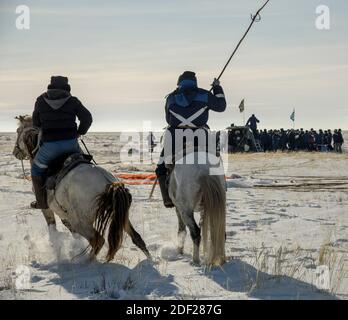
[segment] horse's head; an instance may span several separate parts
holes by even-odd
[[[19,116],[14,119],[17,119],[19,125],[17,129],[17,137],[15,146],[13,151],[13,155],[20,160],[29,159],[33,159],[33,152],[37,144],[38,130],[33,127],[32,118],[29,116]]]

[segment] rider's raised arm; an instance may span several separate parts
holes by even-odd
[[[80,122],[78,129],[78,134],[81,135],[85,135],[89,129],[93,121],[91,113],[87,110],[77,98],[75,98],[77,103],[75,109],[76,115]]]
[[[209,109],[217,112],[221,112],[225,111],[226,107],[226,102],[224,93],[222,87],[219,85],[214,85],[213,88],[213,93],[210,93],[209,91],[208,100],[208,105]]]
[[[38,106],[38,101],[36,101],[33,113],[32,112],[32,116],[33,126],[39,128],[41,127],[41,123],[39,115]]]

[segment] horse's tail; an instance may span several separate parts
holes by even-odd
[[[124,185],[123,183],[118,182],[114,183],[111,183],[106,186],[105,191],[100,194],[97,198],[97,211],[95,221],[96,233],[103,237],[108,226],[109,226],[108,239],[109,249],[106,257],[107,261],[111,261],[122,244],[123,238],[123,232],[129,220],[129,210],[132,199],[128,189]]]
[[[204,208],[202,226],[203,246],[206,262],[209,265],[220,265],[224,263],[225,259],[225,242],[226,208],[226,193],[225,188],[219,176],[213,175],[206,175],[202,177],[201,183],[203,195],[203,210]]]

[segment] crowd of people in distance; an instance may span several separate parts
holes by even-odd
[[[275,151],[279,150],[284,151],[334,151],[342,154],[342,146],[344,142],[343,134],[341,129],[336,129],[332,132],[330,129],[317,131],[313,129],[309,130],[299,129],[292,129],[286,130],[282,129],[278,130],[257,130],[253,130],[255,140],[259,143],[263,151]]]

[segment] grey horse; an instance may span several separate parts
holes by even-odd
[[[178,252],[182,254],[186,235],[186,227],[188,227],[193,243],[193,261],[196,265],[200,263],[199,250],[201,239],[201,228],[202,230],[204,261],[206,265],[222,265],[225,261],[226,196],[226,186],[221,159],[212,154],[200,151],[189,153],[185,156],[177,161],[173,170],[170,175],[169,188],[169,194],[175,206],[178,219]],[[199,227],[194,218],[194,211],[200,212],[201,216]]]
[[[74,168],[65,176],[54,190],[49,190],[47,194],[49,209],[42,210],[50,232],[56,231],[55,213],[59,216],[65,226],[70,230],[72,234],[76,233],[87,239],[91,248],[90,253],[90,258],[94,260],[105,243],[104,236],[108,230],[108,243],[109,247],[106,259],[109,261],[113,259],[115,254],[122,244],[124,231],[130,236],[134,244],[143,251],[146,256],[150,259],[150,254],[146,247],[145,243],[141,237],[136,231],[129,220],[129,210],[132,199],[128,189],[110,173],[104,169],[96,165],[83,163]],[[19,126],[17,130],[17,138],[13,153],[16,158],[22,160],[27,159],[32,162],[35,152],[39,133],[37,129],[33,127],[32,120],[30,116],[20,116],[15,118],[19,120]]]

